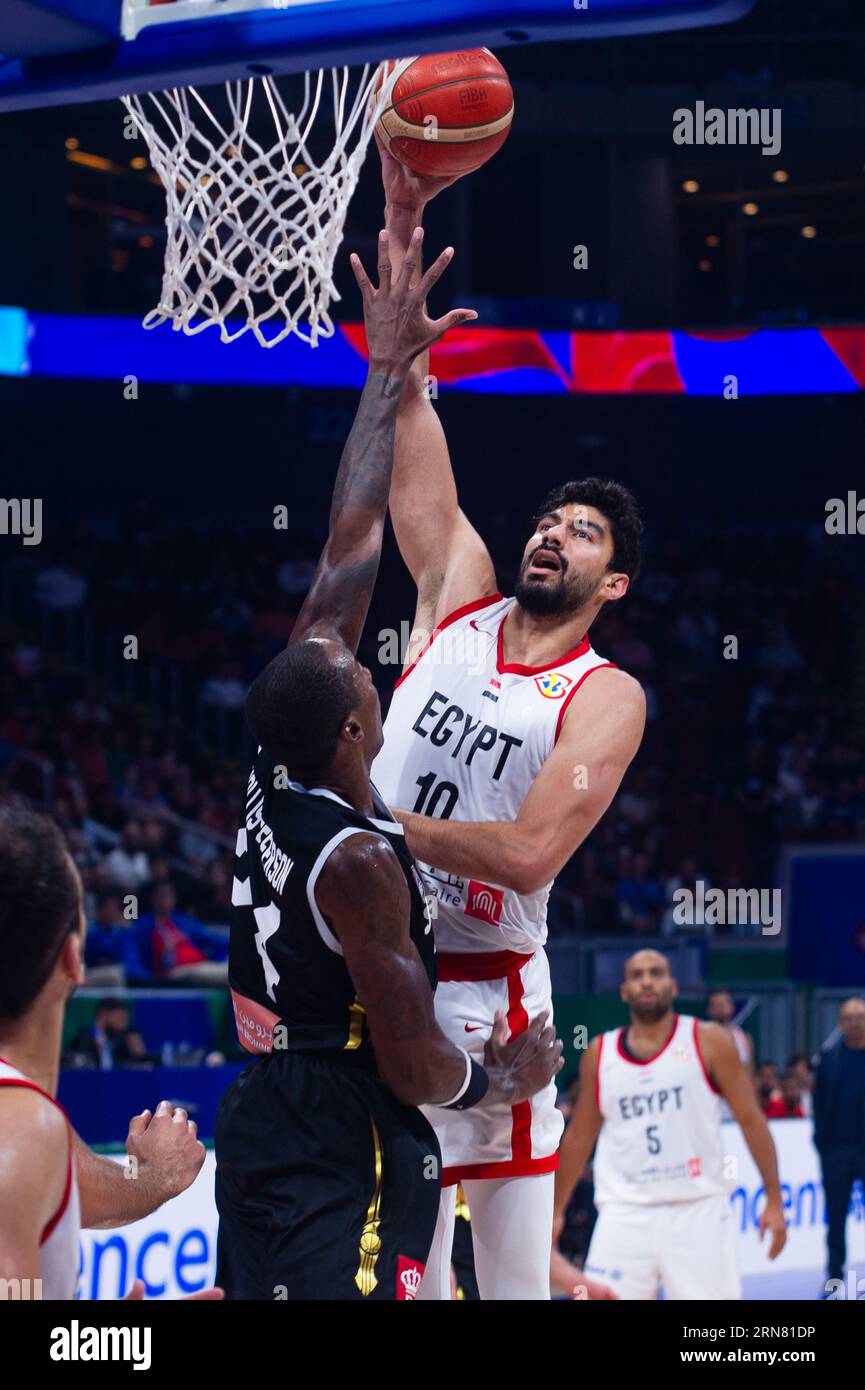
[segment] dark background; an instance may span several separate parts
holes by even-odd
[[[429,214],[430,246],[453,239],[459,252],[450,281],[453,296],[547,299],[532,309],[532,326],[560,325],[565,301],[598,305],[624,327],[773,322],[856,321],[861,314],[865,236],[865,11],[857,0],[764,0],[739,24],[643,37],[514,47],[501,54],[514,85],[516,116],[510,139],[491,163],[434,205]],[[132,169],[129,161],[146,153],[141,140],[123,140],[123,108],[115,102],[3,116],[0,126],[0,183],[5,211],[0,233],[0,301],[40,309],[144,312],[156,300],[162,259],[162,192],[150,168]],[[671,113],[700,99],[708,106],[781,108],[783,124],[782,152],[773,159],[752,148],[674,146]],[[372,247],[382,204],[374,160],[370,160],[350,210],[345,239],[361,251]],[[589,247],[589,268],[579,272],[571,268],[575,243]],[[346,308],[357,314],[353,283],[344,263],[339,283],[348,293]],[[749,218],[740,210],[745,201],[757,201],[760,215]],[[684,181],[697,180],[699,193],[683,193]],[[817,227],[813,241],[802,238],[802,226]],[[779,168],[789,175],[782,185],[771,178]],[[82,156],[95,156],[104,166],[80,163]]]

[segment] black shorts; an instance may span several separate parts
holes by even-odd
[[[388,1300],[413,1298],[432,1242],[439,1203],[441,1158],[434,1131],[418,1110],[401,1105],[377,1076],[339,1061],[311,1055],[276,1052],[259,1059],[232,1084],[220,1101],[215,1130],[217,1207],[219,1213],[216,1282],[231,1299],[294,1300]]]

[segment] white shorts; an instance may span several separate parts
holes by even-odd
[[[436,1131],[443,1157],[443,1186],[464,1180],[526,1176],[554,1171],[558,1165],[558,1146],[565,1123],[556,1106],[557,1088],[552,1081],[541,1093],[514,1106],[482,1103],[463,1112],[424,1106],[424,1112]],[[550,977],[546,955],[540,948],[532,957],[508,951],[461,956],[442,952],[438,957],[439,981],[435,997],[435,1014],[443,1033],[482,1064],[485,1044],[492,1032],[496,1010],[505,1011],[512,1036],[520,1034],[539,1013],[552,1013]]]
[[[741,1286],[737,1264],[734,1222],[728,1196],[724,1194],[675,1203],[605,1203],[599,1213],[585,1261],[585,1272],[614,1288],[622,1300],[651,1300],[657,1297],[659,1284],[663,1284],[665,1297],[670,1300],[740,1300]]]

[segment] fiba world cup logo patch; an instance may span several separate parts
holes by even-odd
[[[396,1288],[396,1301],[414,1301],[417,1296],[425,1266],[416,1261],[400,1255],[398,1257]]]
[[[537,688],[544,697],[550,699],[559,699],[564,696],[568,688],[573,682],[569,676],[553,671],[534,677]]]

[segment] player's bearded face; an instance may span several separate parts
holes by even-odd
[[[662,980],[654,979],[649,982],[642,980],[629,981],[625,987],[626,1002],[637,1018],[646,1023],[656,1022],[668,1012],[674,997],[674,985],[670,978]]]
[[[588,603],[597,589],[599,579],[597,575],[575,570],[561,551],[556,551],[557,572],[552,568],[553,562],[551,554],[543,545],[530,544],[523,559],[515,589],[516,599],[524,610],[536,616],[563,616],[578,611]],[[549,554],[550,571],[542,576],[529,570],[539,553],[545,560]]]

